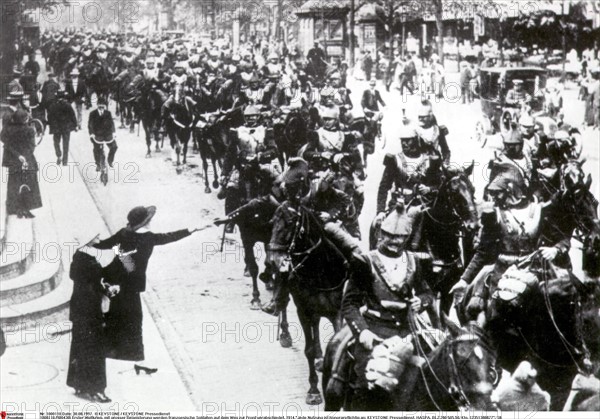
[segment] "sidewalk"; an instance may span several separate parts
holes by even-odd
[[[64,321],[49,325],[41,325],[37,330],[24,332],[29,333],[28,340],[32,340],[32,334],[37,343],[9,348],[0,359],[1,410],[25,412],[30,411],[45,411],[44,406],[59,411],[81,410],[89,408],[89,401],[75,397],[73,389],[66,386],[66,377],[68,365],[71,335],[69,322]],[[191,411],[195,410],[183,383],[168,353],[152,317],[144,303],[144,342],[154,364],[160,370],[155,375],[135,375],[132,362],[107,360],[107,384],[106,394],[113,400],[110,404],[98,405],[97,409],[116,411]],[[40,163],[40,184],[44,205],[51,214],[63,252],[63,281],[70,281],[68,274],[71,256],[65,243],[72,242],[76,232],[84,228],[92,234],[100,233],[101,237],[108,237],[110,233],[95,204],[80,173],[74,166],[64,167]],[[39,162],[48,161],[53,154],[52,140],[48,135],[36,152]],[[53,335],[57,330],[65,334]]]

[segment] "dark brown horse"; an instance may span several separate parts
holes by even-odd
[[[341,326],[341,305],[343,293],[343,287],[348,275],[347,261],[338,248],[326,237],[321,223],[309,209],[300,204],[294,205],[287,201],[277,209],[273,221],[273,229],[271,239],[267,249],[268,256],[278,271],[286,275],[290,293],[293,298],[305,337],[305,355],[308,361],[310,386],[306,399],[306,404],[319,404],[323,401],[318,388],[317,366],[323,356],[319,338],[319,322],[322,317],[328,318],[337,332]]]
[[[495,367],[495,353],[482,329],[471,323],[465,328],[460,328],[448,320],[444,322],[447,328],[446,338],[432,351],[424,350],[422,337],[411,313],[409,317],[412,339],[419,361],[408,364],[402,376],[396,378],[401,381],[391,395],[394,410],[403,411],[456,411],[462,408],[481,410],[486,410],[492,407],[491,396],[493,385],[497,378]],[[349,328],[345,328],[334,337],[327,348],[323,378],[323,387],[325,395],[325,411],[350,409],[352,398],[353,364],[350,354],[350,347],[355,344],[359,344],[352,339]]]

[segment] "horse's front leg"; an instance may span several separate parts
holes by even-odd
[[[305,356],[306,356],[309,368],[309,390],[306,397],[306,403],[310,405],[316,405],[321,404],[323,400],[318,387],[318,378],[317,371],[315,367],[315,339],[319,338],[315,333],[315,329],[318,329],[318,317],[305,313],[298,307],[298,315],[305,337]]]
[[[211,157],[213,170],[213,175],[214,179],[212,185],[215,189],[219,187],[218,173],[217,166],[217,161],[213,154]]]
[[[292,345],[292,341],[291,336],[289,332],[289,324],[287,318],[287,303],[286,306],[281,310],[280,315],[280,321],[281,333],[279,339],[281,347],[286,348],[290,348]]]
[[[183,143],[182,147],[183,159],[183,165],[187,164],[187,156],[188,146],[191,134],[190,130],[186,130],[183,134]]]
[[[201,153],[201,157],[202,161],[204,176],[205,189],[205,193],[210,193],[211,191],[209,184],[208,175],[208,161],[206,157],[203,153]]]
[[[152,133],[151,128],[146,125],[148,124],[143,123],[146,139],[147,151],[146,156],[147,158],[151,157],[151,151]],[[142,121],[139,122],[142,123]]]
[[[240,230],[240,234],[242,237],[242,241],[244,244],[244,259],[246,268],[249,272],[252,278],[253,294],[252,292],[251,309],[254,310],[260,310],[261,307],[260,294],[258,287],[258,277],[259,269],[255,259],[254,250],[253,248],[255,243],[251,240],[249,240],[245,237],[247,233],[243,232],[243,226]]]

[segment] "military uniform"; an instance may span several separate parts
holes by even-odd
[[[441,182],[441,163],[438,157],[423,153],[417,157],[411,158],[402,153],[395,154],[386,154],[383,161],[384,167],[384,171],[379,185],[377,197],[377,213],[385,212],[389,208],[393,208],[399,198],[404,201],[407,202],[414,197],[419,185],[423,185],[431,188],[431,193],[424,197],[426,201],[432,199],[439,187]],[[388,193],[393,189],[392,199],[387,206]]]
[[[342,305],[343,316],[357,340],[353,352],[355,361],[354,370],[358,380],[353,385],[357,389],[352,407],[362,410],[393,410],[391,404],[384,395],[376,393],[374,397],[365,400],[364,393],[368,388],[368,382],[365,374],[371,351],[358,342],[362,330],[369,329],[383,340],[395,336],[405,337],[411,333],[407,316],[411,308],[409,303],[413,290],[421,300],[424,308],[432,303],[434,297],[425,282],[421,280],[419,266],[412,254],[407,253],[396,259],[387,258],[378,251],[373,251],[367,254],[355,255],[352,265],[352,274],[345,292]],[[382,302],[391,302],[406,307],[403,309],[393,309],[385,308]],[[366,304],[366,311],[361,315],[361,308]]]
[[[231,190],[238,190],[245,184],[251,185],[262,179],[265,187],[268,191],[276,177],[281,174],[281,169],[276,159],[277,152],[272,129],[263,125],[251,126],[245,125],[238,128],[231,129],[229,133],[228,146],[222,173],[223,177],[222,184],[223,188],[228,191],[225,205],[227,214],[239,206],[239,201],[232,195],[238,195],[238,193],[231,194]],[[245,190],[240,192],[248,198],[264,195],[265,191],[249,191]],[[247,200],[241,195],[242,202]]]
[[[420,127],[416,129],[418,135],[426,149],[429,154],[437,154],[441,156],[445,165],[449,165],[450,163],[451,154],[446,137],[449,133],[447,128],[445,126],[435,124],[428,128]]]

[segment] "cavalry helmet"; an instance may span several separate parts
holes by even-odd
[[[322,107],[320,113],[322,118],[339,119],[340,114],[339,113],[339,109],[335,106],[324,106],[326,107]]]
[[[403,205],[399,205],[396,209],[391,212],[384,220],[381,225],[381,230],[388,234],[396,236],[407,236],[411,234],[415,218],[415,213],[405,210]]]
[[[513,129],[507,132],[503,135],[503,143],[506,144],[523,144],[523,140],[521,132]]]
[[[244,116],[251,116],[260,115],[260,111],[259,108],[253,105],[248,105],[244,110]]]
[[[520,125],[524,127],[533,127],[535,124],[534,118],[529,115],[523,115],[519,120]]]

